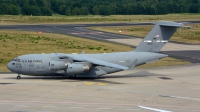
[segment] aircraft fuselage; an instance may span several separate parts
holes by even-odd
[[[19,56],[8,63],[7,68],[13,72],[20,74],[36,76],[59,76],[57,75],[66,76],[75,75],[78,77],[96,77],[115,72],[122,71],[122,69],[120,69],[92,64],[88,62],[84,62],[84,59],[82,62],[78,62],[74,61],[69,58],[63,59],[59,57],[66,56],[72,56],[72,57],[77,55],[81,57],[81,56],[85,56],[97,59],[102,60],[124,66],[129,67],[133,66],[134,61],[137,60],[135,64],[135,66],[143,64],[150,61],[156,60],[160,58],[166,57],[167,55],[155,53],[145,52],[117,52],[119,53],[114,53],[94,54],[63,54],[59,53],[45,54],[31,54]],[[89,70],[84,72],[78,73],[75,71],[71,73],[67,73],[67,64],[76,64],[80,65],[81,64],[89,66]],[[60,66],[60,64],[56,65],[55,61],[62,64],[63,67],[59,67],[55,68],[54,66]],[[66,65],[66,68],[63,66],[64,65]],[[63,64],[60,62],[64,62]]]

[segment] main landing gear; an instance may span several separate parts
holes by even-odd
[[[18,73],[17,79],[21,79],[21,77]]]

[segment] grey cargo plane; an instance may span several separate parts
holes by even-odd
[[[134,51],[128,52],[105,53],[99,54],[65,54],[61,53],[43,54],[32,54],[22,55],[15,58],[6,65],[9,70],[18,74],[17,79],[21,79],[20,74],[35,76],[61,76],[78,77],[91,78],[95,78],[111,73],[118,72],[123,70],[132,69],[137,66],[151,62],[165,57],[168,55],[158,53],[161,49],[164,46],[179,27],[184,27],[184,24],[175,22],[164,21],[160,21],[156,23],[154,27],[138,46],[136,48]]]

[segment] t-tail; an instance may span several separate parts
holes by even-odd
[[[149,33],[143,40],[136,48],[134,51],[139,52],[159,52],[162,48],[168,41],[176,31],[178,27],[184,27],[184,24],[175,22],[164,21],[160,21],[158,22],[157,22],[153,28]]]

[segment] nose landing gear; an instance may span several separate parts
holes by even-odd
[[[17,79],[21,79],[21,77],[18,73]]]

